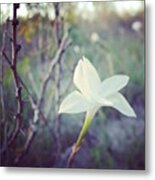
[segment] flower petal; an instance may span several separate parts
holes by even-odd
[[[73,81],[74,83],[77,87],[83,94],[87,94],[85,87],[84,89],[85,85],[84,78],[83,65],[83,61],[81,60],[80,59],[75,69],[74,74]]]
[[[97,72],[95,68],[90,62],[89,60],[84,57],[82,57],[82,58],[79,62],[76,68],[74,73],[74,77],[73,79],[74,83],[77,87],[85,96],[89,96],[90,92],[97,92],[101,82]]]
[[[83,95],[77,91],[75,91],[73,92],[66,97],[61,104],[59,109],[59,113],[78,113],[87,111],[87,109],[91,108],[91,104],[89,104],[89,103]]]
[[[127,85],[128,81],[129,81],[129,77],[125,75],[115,75],[113,76],[109,78],[108,78],[101,83],[101,85],[100,89],[99,94],[101,94],[101,96],[105,97],[110,95],[120,90]]]
[[[123,114],[127,116],[136,117],[136,115],[133,109],[127,101],[124,96],[117,92],[107,98],[112,104],[111,107],[115,108],[116,109],[122,113]]]

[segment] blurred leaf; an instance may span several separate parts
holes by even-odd
[[[40,20],[40,14],[38,13],[39,14],[35,14],[32,18],[28,20],[24,20],[21,22],[18,30],[19,36],[22,36],[24,38],[27,43],[30,43],[32,39],[35,34],[37,29],[38,29],[38,27]]]
[[[4,77],[3,82],[5,87],[9,86],[10,83],[12,79],[12,73],[10,68],[6,69],[6,70],[4,74]]]
[[[100,149],[98,147],[94,147],[91,152],[92,158],[94,159],[95,163],[99,164],[100,162],[101,154],[100,153]]]
[[[23,58],[24,59],[20,61],[17,66],[17,70],[19,74],[23,74],[23,75],[28,71],[29,67],[30,60],[27,56]],[[10,68],[7,68],[4,73],[4,77],[3,82],[4,82],[4,86],[7,86],[5,87],[9,86],[10,83],[12,79],[12,72]]]
[[[30,60],[29,57],[25,56],[18,64],[17,67],[17,71],[18,69],[19,74],[23,74],[24,75],[29,69]]]

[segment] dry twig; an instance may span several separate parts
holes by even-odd
[[[3,54],[8,62],[10,64],[14,80],[15,90],[16,97],[17,103],[17,112],[14,118],[16,123],[15,128],[15,129],[12,134],[9,140],[8,144],[12,144],[12,143],[15,139],[19,131],[21,123],[23,110],[22,93],[22,88],[19,80],[19,76],[17,70],[17,56],[20,49],[20,45],[17,44],[17,28],[18,24],[17,13],[17,9],[19,8],[19,4],[14,4],[13,7],[13,12],[12,29],[13,34],[12,37],[12,59],[11,63],[3,51]]]

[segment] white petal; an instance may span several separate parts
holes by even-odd
[[[75,69],[74,74],[73,81],[74,83],[77,87],[83,94],[87,94],[87,92],[85,86],[84,78],[83,65],[83,61],[81,60],[80,59]]]
[[[113,76],[109,78],[108,78],[101,83],[101,85],[100,89],[99,94],[101,94],[102,97],[105,97],[110,95],[120,90],[127,85],[128,81],[129,81],[129,77],[125,75],[115,75]]]
[[[82,58],[84,62],[85,68],[85,74],[88,81],[89,79],[90,86],[93,87],[93,85],[98,85],[102,82],[101,81],[97,72],[95,68],[86,57],[83,56]]]
[[[116,109],[122,113],[123,114],[127,116],[136,117],[136,115],[133,109],[127,101],[124,96],[117,92],[118,93],[113,94],[113,95],[108,97],[108,100],[111,101],[112,105],[110,106]]]
[[[79,61],[79,62],[76,68],[74,73],[74,77],[73,79],[74,83],[81,92],[86,96],[87,96],[91,93],[89,92],[97,92],[99,88],[101,82],[97,72],[95,68],[90,62],[89,60],[84,57]]]
[[[63,101],[60,106],[59,113],[78,113],[87,111],[90,107],[91,109],[91,106],[83,95],[77,91],[75,91],[73,92],[66,97]]]

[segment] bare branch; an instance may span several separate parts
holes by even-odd
[[[23,148],[21,152],[19,153],[14,162],[15,164],[19,164],[18,163],[23,157],[30,147],[33,140],[36,134],[36,128],[33,126],[31,126],[28,130],[28,136]]]
[[[28,89],[26,85],[21,78],[20,76],[19,79],[19,80],[21,84],[26,91],[29,97],[30,102],[33,110],[34,108],[35,110],[36,104],[35,99],[34,99],[32,94],[29,89]]]
[[[48,83],[51,77],[52,72],[56,64],[58,63],[62,56],[65,51],[71,43],[70,39],[69,41],[68,38],[68,31],[64,36],[62,40],[58,50],[57,51],[55,56],[51,62],[50,67],[48,73],[43,82],[42,88],[41,90],[41,94],[38,106],[40,107],[42,104],[44,100],[44,95],[46,91]]]
[[[1,57],[1,60],[2,58],[0,66],[1,70],[0,73],[1,71],[0,78],[0,91],[1,99],[2,113],[2,118],[1,122],[4,123],[5,119],[5,109],[4,96],[3,81],[3,67],[4,69],[3,65],[4,67],[3,53],[2,52],[4,51],[5,47],[6,31],[6,30],[5,28],[3,35],[2,40],[1,55],[0,53]]]
[[[17,135],[19,131],[22,118],[23,107],[22,96],[22,92],[21,94],[22,88],[20,83],[19,76],[17,70],[17,58],[18,52],[20,48],[20,47],[17,43],[17,28],[18,24],[17,13],[17,9],[19,8],[19,4],[14,4],[13,7],[13,12],[12,29],[13,33],[12,42],[12,62],[11,64],[12,70],[14,81],[16,95],[17,105],[17,112],[14,118],[16,122],[16,126],[14,131],[8,143],[9,144],[11,144],[13,142]]]
[[[66,94],[70,87],[72,83],[73,79],[71,77],[70,79],[67,86],[66,87],[63,91],[61,96],[64,96],[62,95]],[[71,71],[71,73],[72,75],[74,71],[77,64],[77,63],[76,61],[73,65],[73,67]]]
[[[5,59],[12,70],[12,65],[10,60],[6,54],[4,50],[3,49],[2,54],[5,58]]]

